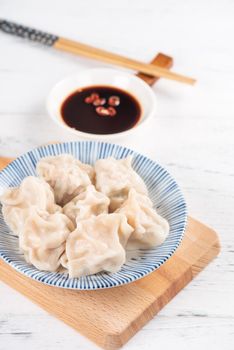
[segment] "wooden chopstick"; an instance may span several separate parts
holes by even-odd
[[[57,49],[83,56],[94,59],[106,62],[110,64],[117,65],[130,69],[144,73],[157,78],[162,77],[167,79],[174,80],[179,82],[186,83],[191,85],[195,83],[195,79],[190,78],[170,71],[164,68],[150,64],[145,63],[103,50],[88,45],[47,33],[15,23],[2,19],[0,19],[0,30],[6,33],[22,37],[34,41],[39,42],[45,45],[57,48]]]
[[[195,83],[195,79],[184,76],[170,71],[164,68],[145,63],[129,58],[113,53],[84,44],[74,41],[70,40],[60,37],[54,44],[54,48],[64,51],[94,59],[106,62],[110,64],[117,65],[130,69],[132,69],[152,76],[164,78],[177,81],[182,83],[186,83],[192,85]]]

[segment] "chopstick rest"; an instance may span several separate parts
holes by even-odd
[[[161,77],[172,80],[192,85],[196,82],[194,79],[172,72],[164,68],[160,67],[150,64],[145,63],[132,59],[100,49],[81,43],[51,34],[15,23],[4,20],[0,20],[0,28],[3,32],[14,35],[47,45],[63,51],[64,51],[79,55],[98,60],[103,61],[107,63],[121,66],[130,69],[138,71],[156,77]]]

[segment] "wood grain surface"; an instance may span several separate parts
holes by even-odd
[[[5,157],[0,157],[0,167],[1,171],[6,165],[7,167],[7,163],[8,165],[12,160],[13,162],[13,158]]]
[[[72,327],[104,349],[116,349],[121,347],[157,313],[182,289],[218,254],[220,247],[217,235],[214,231],[190,217],[185,236],[180,247],[174,255],[160,268],[146,277],[128,285],[110,289],[91,291],[74,291],[48,286],[32,280],[16,271],[0,259],[0,280],[24,295],[47,311]]]

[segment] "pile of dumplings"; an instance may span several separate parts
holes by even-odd
[[[81,162],[68,154],[42,158],[37,164],[36,171],[38,176],[27,176],[18,187],[6,189],[1,198],[3,215],[6,222],[15,235],[19,236],[19,247],[27,262],[44,271],[68,271],[70,278],[94,274],[101,271],[114,272],[119,271],[126,260],[126,249],[146,249],[162,244],[169,233],[169,223],[156,212],[151,201],[145,184],[141,177],[134,171],[131,165],[132,157],[118,160],[114,158],[100,159],[92,166]]]

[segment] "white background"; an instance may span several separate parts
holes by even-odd
[[[197,84],[192,87],[162,79],[153,89],[158,98],[158,112],[148,128],[118,142],[143,153],[158,161],[170,171],[179,183],[186,197],[191,215],[211,226],[219,233],[222,245],[222,251],[219,257],[131,340],[124,349],[192,349],[232,350],[234,341],[234,219],[234,83],[234,1],[228,0],[171,1],[147,0],[103,0],[95,1],[68,0],[58,1],[0,0],[0,18],[10,19],[100,47],[148,62],[159,50],[175,57],[174,70],[197,78]],[[16,156],[36,146],[51,141],[73,140],[74,136],[62,131],[49,120],[45,108],[45,99],[50,89],[58,80],[87,67],[105,66],[98,63],[46,48],[0,33],[0,155]],[[49,350],[75,349],[94,350],[96,346],[67,326],[50,316],[26,299],[3,284],[0,284],[0,349]]]

